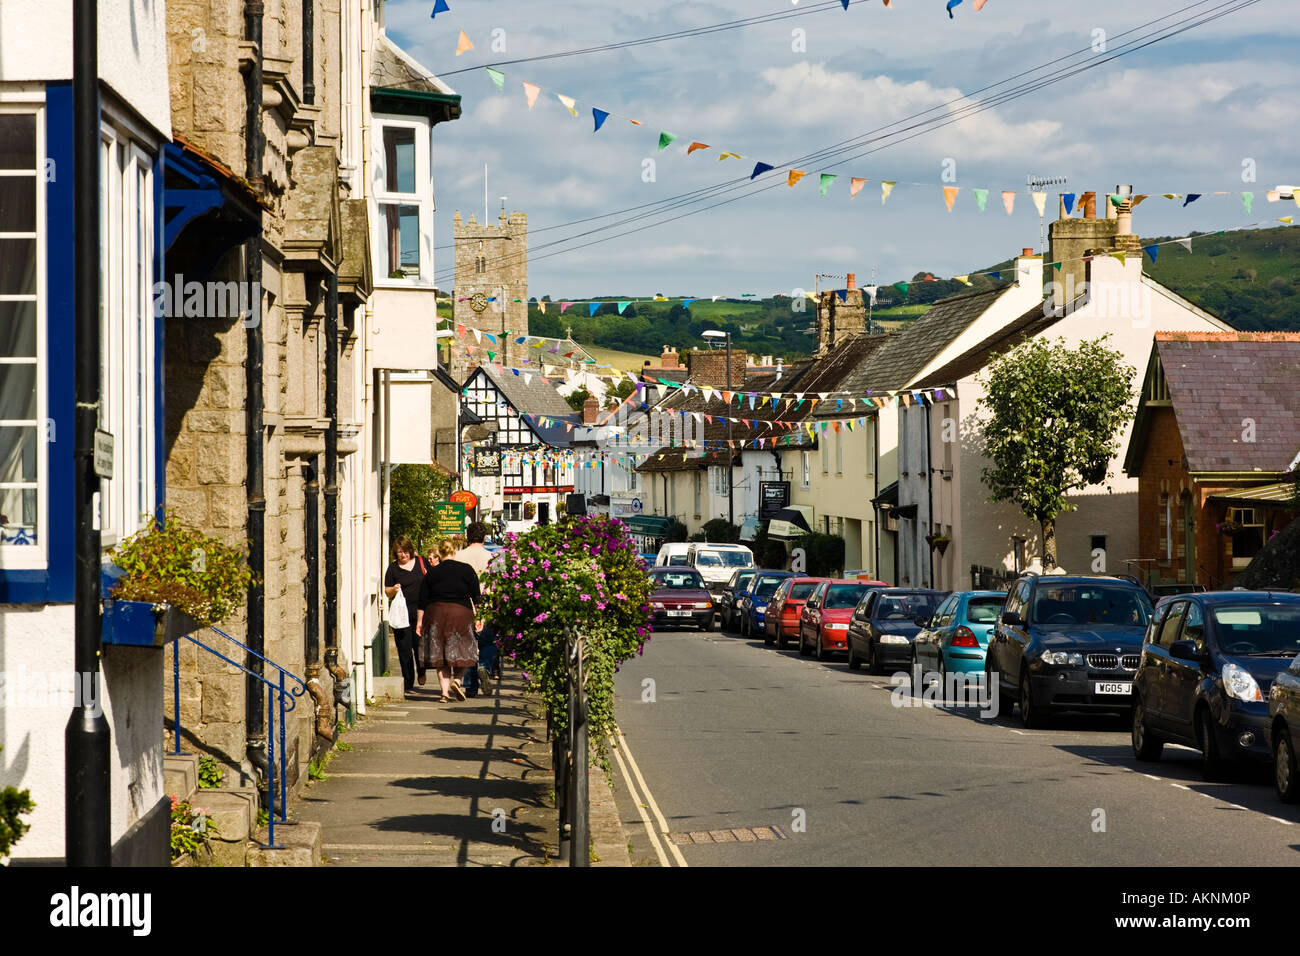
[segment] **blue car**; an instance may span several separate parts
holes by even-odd
[[[738,594],[736,601],[736,615],[739,619],[742,636],[750,637],[765,634],[765,612],[769,602],[783,581],[788,578],[794,576],[792,572],[761,570],[754,574],[744,591]]]
[[[942,682],[948,673],[983,673],[988,641],[1006,597],[1005,591],[958,591],[948,596],[936,610],[927,627],[919,632],[913,640],[913,666],[924,675],[935,675]]]

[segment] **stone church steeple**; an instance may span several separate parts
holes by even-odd
[[[522,361],[536,351],[515,343],[514,339],[528,334],[527,217],[522,211],[507,214],[503,206],[496,225],[479,224],[472,213],[466,223],[458,210],[453,219],[453,234],[455,246],[455,267],[453,314],[455,324],[466,328],[464,339],[453,339],[451,373],[458,382],[463,381],[474,366],[493,360],[507,367],[526,367]],[[499,340],[494,344],[485,338],[477,342],[471,329],[492,334]],[[464,354],[467,348],[475,352],[471,357]],[[486,354],[489,350],[496,353],[494,360]]]

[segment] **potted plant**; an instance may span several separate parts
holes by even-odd
[[[241,606],[253,577],[242,552],[183,523],[169,510],[160,521],[155,517],[145,529],[121,542],[112,553],[115,581],[110,590],[112,601],[107,604],[102,625],[104,643],[158,646],[224,619]]]
[[[941,558],[944,555],[951,541],[949,536],[942,534],[933,534],[926,536],[926,540],[932,550],[937,551]]]
[[[526,501],[523,506],[523,516],[525,520],[532,520],[536,514],[536,504],[532,501]]]
[[[1242,527],[1239,523],[1230,518],[1226,518],[1223,522],[1216,524],[1216,528],[1223,536],[1231,536],[1241,531]]]

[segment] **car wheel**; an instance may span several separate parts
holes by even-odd
[[[774,641],[774,637],[770,629],[765,622],[764,633],[764,640],[763,642],[765,646],[771,646]]]
[[[1226,763],[1220,751],[1217,735],[1214,730],[1213,720],[1208,707],[1202,707],[1198,722],[1200,733],[1202,775],[1208,781],[1218,781],[1223,779],[1226,769]]]
[[[937,677],[939,684],[939,701],[945,704],[948,702],[947,689],[948,686],[946,664],[942,649],[940,647],[937,657]]]
[[[1156,737],[1149,731],[1145,719],[1145,709],[1140,698],[1137,698],[1133,707],[1132,742],[1133,750],[1137,760],[1147,762],[1159,761],[1162,753],[1164,742]]]
[[[700,625],[701,630],[705,632],[709,632],[713,631],[715,627],[715,623],[712,615],[710,615],[705,623]]]
[[[1275,731],[1274,757],[1275,761],[1275,786],[1278,796],[1283,802],[1291,804],[1300,802],[1300,784],[1297,780],[1296,756],[1289,737],[1289,732],[1285,724],[1281,724]]]
[[[850,670],[857,671],[861,668],[861,660],[855,656],[852,643],[851,638],[846,638],[847,653],[848,659],[848,667]]]
[[[803,630],[801,627],[799,638],[799,656],[804,657],[809,656],[810,652],[805,641]]]
[[[824,663],[829,660],[829,653],[825,647],[824,635],[819,631],[816,638],[815,657],[818,662]]]
[[[777,625],[776,644],[778,649],[784,650],[788,646],[788,641],[783,628],[780,624]]]
[[[875,643],[869,639],[868,644],[867,670],[869,674],[876,675],[880,674],[881,670],[876,651]]]
[[[1042,725],[1042,716],[1032,698],[1032,689],[1027,672],[1022,674],[1020,685],[1020,696],[1019,700],[1022,724],[1028,730]]]
[[[752,637],[752,628],[750,616],[747,612],[741,620],[740,630],[743,638],[748,638]]]

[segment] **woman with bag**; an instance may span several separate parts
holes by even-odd
[[[388,618],[393,630],[405,692],[412,692],[417,678],[417,658],[416,649],[420,587],[428,569],[422,558],[417,557],[409,539],[399,535],[393,544],[394,560],[387,569],[384,580],[385,594],[391,601]],[[418,681],[421,686],[426,683],[426,672],[424,666],[418,666]]]
[[[420,587],[417,607],[421,608],[420,625],[422,661],[425,668],[438,668],[443,700],[466,700],[466,695],[461,682],[466,669],[477,664],[478,648],[474,622],[475,602],[481,597],[477,572],[469,565],[453,559],[456,550],[452,541],[442,541],[439,546],[440,563],[429,571]]]

